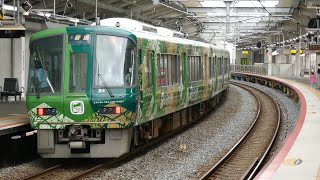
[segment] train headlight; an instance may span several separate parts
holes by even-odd
[[[37,108],[37,114],[38,116],[42,116],[47,115],[45,116],[52,115],[56,115],[56,108]]]
[[[121,112],[121,108],[120,106],[116,106],[114,107],[100,107],[98,111],[100,115],[101,114],[120,114]]]

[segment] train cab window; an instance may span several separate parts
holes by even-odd
[[[62,82],[62,75],[63,61],[64,35],[54,35],[56,36],[51,36],[38,39],[31,42],[30,47],[30,58],[28,80],[28,93],[57,93],[61,92]]]
[[[86,88],[87,68],[87,57],[88,57],[87,53],[71,53],[70,64],[70,68],[69,87],[69,92],[72,93],[78,93],[85,92]]]
[[[96,35],[96,46],[94,72],[94,83],[95,87],[105,87],[105,83],[106,84],[111,87],[128,86],[135,85],[135,71],[136,73],[135,66],[135,46],[133,42],[127,38],[121,37],[112,36],[104,35]]]

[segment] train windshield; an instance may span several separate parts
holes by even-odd
[[[61,92],[62,78],[63,51],[63,41],[64,35],[56,35],[54,36],[46,37],[33,41],[30,46],[30,57],[28,81],[28,93],[57,93]]]
[[[110,87],[121,86],[131,86],[135,84],[134,72],[135,70],[135,60],[134,62],[135,54],[135,46],[133,42],[127,38],[114,36],[102,35],[97,35],[96,40],[96,55],[94,75],[94,83],[95,87],[106,87],[106,85]]]

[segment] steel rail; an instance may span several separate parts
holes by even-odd
[[[39,172],[37,172],[26,177],[22,178],[22,180],[26,180],[35,179],[50,173],[53,172],[62,167],[62,164],[58,164],[58,165],[53,166],[49,168]]]
[[[207,179],[212,176],[212,174],[218,170],[223,164],[238,148],[250,133],[253,128],[255,125],[260,115],[261,109],[261,103],[259,99],[256,95],[249,91],[248,92],[254,96],[257,102],[258,109],[255,117],[254,122],[253,122],[248,130],[236,144],[228,151],[226,155],[222,158],[209,170],[200,178],[200,180],[204,180]]]
[[[281,116],[281,110],[279,105],[275,100],[274,98],[271,98],[273,102],[276,106],[277,109],[279,113],[278,114],[278,121],[276,129],[272,139],[265,152],[260,159],[258,163],[258,165],[257,163],[255,167],[251,172],[251,173],[246,176],[246,179],[251,180],[249,179],[253,179],[262,163],[265,159],[267,155],[270,151],[272,146],[273,145],[278,134],[280,128]],[[264,92],[264,93],[269,95],[270,97],[270,94]]]
[[[254,160],[250,166],[245,172],[240,179],[253,179],[256,174],[259,168],[269,152],[274,142],[279,130],[281,117],[281,112],[280,108],[278,104],[274,99],[275,98],[270,98],[273,103],[276,107],[278,113],[277,120],[277,125],[275,129],[274,133],[267,148],[264,151],[263,155],[260,157],[255,157]],[[203,179],[207,179],[213,175],[229,158],[240,146],[249,135],[257,121],[259,117],[260,116],[256,116],[256,118],[254,122],[251,126],[250,128],[245,134],[237,143],[225,156],[200,178],[201,180]],[[272,97],[270,95],[256,88],[249,86],[251,88],[261,92],[266,95],[270,97]],[[247,86],[240,83],[230,82],[234,85],[239,86]],[[258,96],[254,95],[257,100]],[[261,106],[260,102],[258,106]],[[235,85],[237,84],[242,84],[240,85]],[[259,109],[260,113],[261,109]]]
[[[81,173],[77,174],[69,179],[70,180],[75,180],[84,179],[90,175],[93,174],[101,169],[111,167],[126,160],[134,158],[137,155],[144,151],[148,148],[150,148],[157,144],[166,140],[179,133],[183,130],[188,128],[191,124],[197,123],[199,121],[193,121],[189,122],[185,125],[164,134],[159,137],[148,142],[147,143],[137,147],[129,152],[111,161],[106,162],[93,167]],[[203,118],[207,115],[205,114],[198,119],[201,119]]]

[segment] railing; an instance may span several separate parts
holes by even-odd
[[[243,72],[257,74],[263,75],[267,75],[267,67],[263,65],[242,65],[232,64],[231,67],[231,71],[234,72]]]

